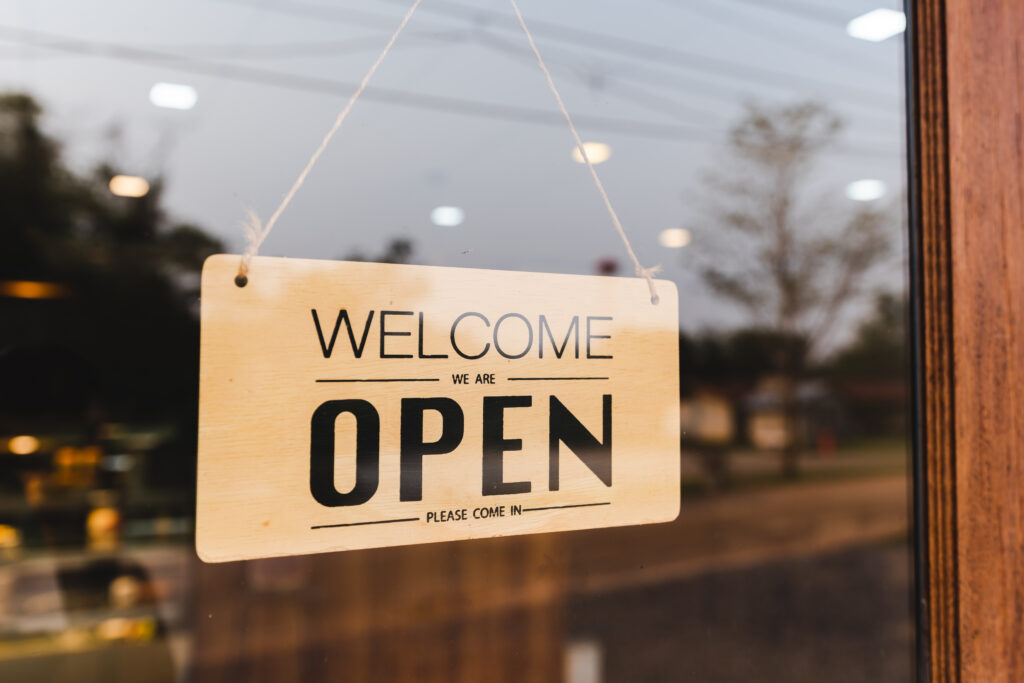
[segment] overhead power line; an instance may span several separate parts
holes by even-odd
[[[729,103],[731,110],[727,112],[703,110],[673,98],[664,97],[655,92],[678,85],[658,78],[657,74],[644,70],[633,70],[627,75],[618,75],[587,66],[574,61],[546,56],[545,61],[563,67],[563,71],[583,85],[601,93],[636,105],[649,110],[692,122],[694,117],[701,121],[719,123],[727,116],[735,113],[736,97],[730,97],[726,100],[722,91],[713,91],[710,95],[723,95],[720,101]],[[524,63],[534,64],[534,60],[528,51],[487,31],[479,31],[476,36],[476,44],[504,55],[520,57]],[[866,114],[858,114],[858,121],[873,120],[882,127],[902,134],[903,126],[895,119],[884,119],[876,113]],[[637,83],[653,84],[655,89],[640,87]],[[679,87],[689,95],[694,95],[692,88]],[[726,130],[722,127],[720,134],[725,136]],[[875,140],[882,145],[885,141]]]
[[[732,110],[741,97],[735,88],[715,81],[703,82],[694,82],[649,67],[630,65],[616,73],[613,67],[593,65],[588,68],[580,64],[578,59],[574,61],[559,56],[555,50],[550,50],[546,59],[550,62],[572,65],[581,71],[585,70],[592,74],[592,78],[598,81],[613,82],[639,93],[646,92],[652,101],[657,98],[666,103],[672,100],[660,98],[648,89],[638,88],[638,84],[652,86],[653,90],[685,93],[687,99],[704,99],[727,105]],[[844,102],[845,107],[859,109],[858,120],[871,120],[884,127],[895,126],[902,131],[902,125],[898,121],[899,110],[891,108],[887,111],[873,106],[859,107],[857,102]],[[477,35],[477,44],[487,48],[508,52],[517,51],[526,54],[511,42],[501,39],[487,31],[480,31]],[[695,109],[690,105],[686,105],[686,110],[719,120],[727,114],[720,111],[706,111]],[[653,109],[664,111],[660,105]]]
[[[591,51],[631,58],[688,70],[705,79],[717,79],[723,76],[751,84],[755,87],[769,87],[791,91],[804,87],[837,94],[853,104],[889,109],[889,99],[877,91],[838,85],[833,81],[755,65],[743,64],[710,56],[559,24],[531,18],[531,30],[534,34]],[[445,0],[433,0],[422,7],[423,11],[445,16],[488,28],[519,32],[518,26],[509,14]],[[278,0],[271,2],[244,0],[218,0],[237,5],[295,16],[353,24],[352,10],[295,0]],[[385,20],[385,15],[360,13],[356,19],[360,25]],[[406,0],[388,0],[404,4]]]
[[[733,2],[790,15],[799,18],[813,20],[834,25],[844,25],[853,17],[844,12],[831,9],[819,4],[799,2],[795,0],[730,0]]]
[[[0,40],[69,53],[158,66],[184,72],[299,91],[312,92],[341,96],[350,95],[357,88],[356,84],[310,76],[280,72],[249,66],[201,60],[186,56],[112,43],[85,41],[46,32],[0,25]],[[415,93],[395,89],[376,87],[367,90],[362,97],[384,103],[474,117],[564,127],[564,121],[558,112],[513,105],[489,103],[450,97]],[[578,115],[574,119],[587,128],[650,138],[713,144],[721,142],[722,132],[675,124],[665,124],[599,116]],[[878,158],[892,158],[893,150],[858,145],[854,148],[837,148],[835,152],[843,155]]]
[[[306,17],[324,19],[331,21],[342,21],[347,24],[391,31],[397,22],[397,18],[391,15],[334,6],[330,7],[308,3],[294,2],[286,0],[273,4],[243,0],[216,0],[218,3],[236,5],[249,8],[273,11],[286,14],[300,15]]]
[[[342,40],[314,41],[294,41],[262,44],[244,43],[182,43],[150,45],[148,49],[162,53],[187,54],[188,58],[203,57],[238,61],[286,59],[312,57],[329,57],[378,50],[386,38],[379,35],[372,35]],[[410,32],[403,36],[403,42],[394,48],[453,43],[473,38],[472,32],[467,30],[448,30],[435,32]],[[23,47],[12,45],[10,50],[0,51],[0,58],[25,58]],[[32,45],[26,45],[31,49],[41,49]]]
[[[722,114],[699,109],[670,98],[663,97],[646,89],[630,84],[627,79],[599,73],[582,65],[546,56],[544,61],[559,66],[575,80],[593,90],[677,119],[685,118],[690,121],[695,117],[706,121],[711,120],[721,121]],[[477,44],[497,54],[515,59],[519,63],[526,64],[532,69],[537,68],[531,52],[491,34],[485,31],[477,33]],[[726,130],[722,129],[719,134],[724,135]]]
[[[137,63],[156,65],[185,72],[304,91],[344,96],[356,91],[356,84],[241,65],[201,60],[185,56],[111,43],[83,41],[51,33],[0,25],[0,39],[75,54],[96,56]],[[549,125],[564,126],[564,121],[558,112],[513,105],[489,103],[443,96],[420,94],[389,88],[375,87],[367,90],[363,97],[385,103],[471,116]],[[591,128],[653,138],[714,142],[708,132],[694,127],[675,124],[661,124],[608,117],[583,115],[576,117],[577,121]]]
[[[816,32],[802,31],[774,23],[767,26],[763,17],[759,17],[724,6],[717,0],[701,2],[680,2],[676,0],[660,0],[662,4],[707,18],[721,25],[747,34],[766,43],[780,46],[784,49],[803,53],[819,60],[827,60],[843,68],[863,74],[877,75],[885,68],[884,64],[870,59],[870,53],[852,54],[843,48],[854,41],[842,41],[838,42]],[[831,26],[838,34],[841,29]],[[771,13],[770,4],[767,8]]]
[[[590,50],[605,51],[675,66],[695,69],[702,73],[713,71],[742,80],[755,82],[761,85],[770,84],[790,90],[801,84],[814,88],[845,92],[849,96],[886,103],[888,98],[876,91],[845,86],[837,88],[834,81],[804,75],[757,65],[743,64],[706,55],[588,30],[531,18],[531,31],[536,35],[543,35],[555,40],[572,43]],[[491,28],[500,27],[515,31],[516,26],[512,18],[504,13],[482,9],[449,0],[435,0],[423,6],[424,11],[472,20],[486,18]],[[291,6],[311,4],[292,1]],[[393,2],[404,2],[404,0],[389,0]]]
[[[186,43],[153,45],[149,48],[162,52],[184,53],[192,57],[196,56],[234,60],[281,59],[334,56],[378,50],[387,37],[380,34],[376,34],[349,39],[318,41],[293,41],[264,44],[240,43]],[[394,47],[426,45],[456,42],[472,38],[472,31],[463,30],[411,31],[403,35],[402,43]]]

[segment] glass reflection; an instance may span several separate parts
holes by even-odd
[[[0,101],[0,668],[16,681],[326,680],[747,681],[910,679],[912,654],[906,472],[907,450],[902,113],[898,11],[867,15],[861,3],[647,2],[642,13],[614,4],[533,3],[523,7],[583,134],[604,147],[601,172],[645,262],[660,260],[680,290],[682,514],[667,524],[211,565],[200,564],[193,549],[198,275],[206,255],[240,249],[243,205],[273,206],[406,6],[401,2],[297,3],[232,1],[215,3],[63,3],[46,13],[24,2],[0,30],[0,57],[11,67]],[[515,24],[504,8],[426,2],[340,139],[266,247],[273,255],[615,275],[622,260],[618,245]]]

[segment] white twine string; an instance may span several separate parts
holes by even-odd
[[[550,73],[538,49],[515,0],[509,0],[515,14],[551,91],[569,127],[578,149],[603,200],[614,226],[622,240],[634,267],[636,275],[645,279],[648,285],[652,304],[657,304],[659,300],[652,277],[661,270],[660,265],[649,268],[643,267],[633,249],[619,218],[612,205],[609,197],[586,151],[585,147]]]
[[[339,129],[356,102],[423,0],[415,0],[393,34],[362,80],[357,90],[353,93],[305,167],[266,224],[262,226],[258,217],[252,210],[248,211],[248,218],[243,224],[247,238],[247,247],[242,256],[236,281],[241,284],[245,282],[251,261],[285,209],[294,197],[335,134]]]
[[[241,286],[245,284],[251,261],[285,209],[291,201],[347,116],[422,1],[415,0],[384,48],[344,107],[281,203],[264,226],[254,211],[248,211],[248,218],[244,223],[248,244],[241,258],[236,282]],[[603,185],[561,96],[528,28],[515,0],[509,0],[513,10],[549,87],[567,123],[578,149],[633,264],[636,275],[645,279],[649,289],[652,304],[658,304],[659,298],[652,277],[661,270],[660,265],[649,268],[643,267],[633,249],[620,220]]]

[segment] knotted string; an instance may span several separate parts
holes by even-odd
[[[243,222],[248,244],[241,258],[236,283],[243,287],[246,281],[251,260],[276,224],[281,215],[298,191],[335,134],[339,129],[356,102],[412,17],[423,0],[415,0],[393,34],[340,113],[285,197],[264,226],[255,212],[249,209],[247,219]]]
[[[541,55],[518,7],[516,0],[509,0],[520,26],[523,30],[532,51],[552,93],[567,123],[582,158],[588,169],[596,187],[602,198],[615,228],[622,240],[634,267],[636,276],[644,278],[648,285],[652,304],[657,304],[659,300],[652,277],[662,269],[659,265],[649,268],[643,267],[634,251],[617,214],[589,156],[579,134],[549,71]]]
[[[347,116],[422,1],[414,0],[412,5],[387,43],[384,48],[342,110],[301,173],[265,226],[254,212],[249,211],[247,219],[244,223],[248,244],[241,258],[236,282],[240,287],[245,285],[251,260],[303,183],[334,135],[341,126]],[[659,298],[652,277],[661,270],[660,265],[649,268],[642,266],[593,164],[590,159],[582,140],[521,13],[516,0],[509,0],[516,17],[559,108],[565,119],[582,158],[587,167],[604,204],[633,264],[636,276],[646,279],[652,304],[658,304]]]

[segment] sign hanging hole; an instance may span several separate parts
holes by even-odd
[[[236,283],[239,287],[245,287],[245,276],[251,260],[258,252],[259,248],[276,224],[281,215],[301,187],[333,137],[341,127],[347,116],[423,0],[413,0],[411,5],[379,55],[359,84],[286,195],[264,226],[255,212],[249,212],[249,220],[245,222],[248,244],[240,260],[239,273]],[[589,156],[567,108],[527,26],[516,0],[509,0],[511,7],[550,90],[566,122],[583,162],[587,167],[613,224],[635,268],[637,276],[646,280],[651,296],[652,305],[658,303],[653,276],[660,271],[660,267],[646,268],[642,266],[629,240],[618,216]]]

